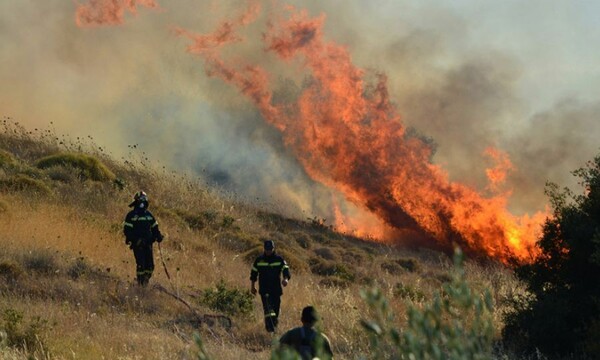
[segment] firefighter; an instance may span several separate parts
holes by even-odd
[[[279,342],[282,348],[287,348],[292,349],[298,353],[303,360],[322,359],[320,360],[333,359],[333,354],[329,339],[314,327],[319,318],[315,308],[311,306],[307,306],[302,311],[301,318],[302,326],[288,331],[280,338]]]
[[[152,275],[154,268],[153,250],[152,247],[154,241],[161,242],[163,237],[159,229],[158,223],[154,217],[148,209],[148,197],[144,191],[139,191],[134,196],[134,201],[128,206],[134,208],[126,216],[124,223],[124,228],[125,242],[133,251],[136,262],[136,272],[138,284],[145,287],[148,283]]]
[[[257,278],[259,283],[259,293],[261,297],[265,318],[265,326],[267,332],[274,332],[277,326],[280,307],[280,298],[283,292],[281,288],[287,286],[291,277],[289,267],[283,258],[275,253],[275,246],[273,240],[266,240],[264,243],[264,254],[258,257],[254,262],[252,267],[250,276],[251,284],[251,292],[254,296],[257,292],[256,285]],[[280,278],[283,274],[283,279]]]

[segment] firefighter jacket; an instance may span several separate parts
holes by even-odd
[[[163,237],[159,229],[158,224],[151,212],[145,209],[136,208],[127,214],[124,223],[124,234],[126,238],[126,243],[132,246],[150,245],[155,241],[162,241]]]
[[[250,276],[250,281],[255,282],[258,278],[259,288],[259,293],[262,295],[267,294],[280,296],[283,293],[281,283],[280,275],[283,273],[283,277],[289,279],[291,278],[289,267],[283,258],[274,253],[272,255],[268,256],[264,254],[258,257],[253,264]]]
[[[310,327],[302,326],[288,331],[279,339],[280,345],[289,347],[295,350],[300,355],[303,360],[310,360],[318,357],[320,359],[333,359],[333,354],[329,339],[322,333]]]

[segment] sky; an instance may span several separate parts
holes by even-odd
[[[540,0],[525,1],[427,0],[314,0],[279,2],[306,9],[311,16],[325,15],[324,38],[346,47],[355,65],[368,73],[386,73],[391,98],[405,124],[437,145],[432,161],[447,170],[450,178],[485,192],[485,169],[492,165],[483,152],[490,146],[507,153],[514,166],[505,186],[512,194],[509,207],[516,215],[543,210],[547,203],[544,191],[546,180],[573,187],[576,182],[570,173],[599,153],[600,65],[600,21],[600,3],[594,1]],[[285,144],[280,133],[263,119],[256,107],[235,88],[206,74],[203,60],[186,51],[189,41],[175,34],[175,27],[206,34],[212,31],[224,19],[237,16],[245,7],[246,1],[157,0],[158,10],[139,5],[134,13],[126,12],[121,25],[78,27],[75,20],[76,7],[88,1],[45,0],[2,0],[0,10],[0,115],[9,117],[30,128],[50,126],[73,137],[89,135],[118,157],[127,156],[130,144],[136,144],[154,159],[175,169],[190,171],[248,198],[277,204],[291,213],[330,219],[337,194],[309,176]],[[224,51],[225,56],[253,61],[274,71],[282,94],[295,88],[290,83],[301,83],[305,74],[265,53],[261,38],[269,12],[243,31],[244,42]],[[273,11],[275,1],[264,1],[264,8]]]

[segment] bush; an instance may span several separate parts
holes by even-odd
[[[48,156],[41,159],[36,162],[36,166],[41,169],[45,169],[57,166],[71,167],[79,170],[79,175],[83,180],[88,179],[96,181],[112,181],[116,179],[116,177],[101,161],[94,157],[85,154],[75,153],[61,153]]]
[[[215,288],[211,288],[203,291],[200,302],[213,310],[221,312],[227,315],[247,317],[252,313],[254,308],[253,303],[253,296],[249,291],[236,288],[230,288],[225,284],[224,280],[220,280],[217,284]]]
[[[35,179],[25,175],[19,175],[5,179],[0,179],[0,190],[16,191],[29,193],[35,195],[48,196],[52,194],[52,190],[42,181]]]
[[[573,353],[580,357],[600,358],[600,348],[589,345],[598,343],[600,315],[600,234],[600,154],[585,167],[575,171],[585,189],[584,195],[575,196],[569,189],[560,190],[556,184],[547,184],[546,193],[549,197],[554,210],[553,218],[547,219],[543,229],[543,234],[537,245],[542,252],[533,263],[520,266],[516,270],[518,277],[526,283],[531,296],[515,300],[515,311],[507,315],[504,333],[506,341],[520,351],[534,352],[536,347],[548,356],[556,355],[563,357]]]
[[[221,227],[227,229],[227,228],[231,228],[235,221],[235,218],[232,217],[228,215],[225,215],[222,220],[221,225]]]
[[[444,296],[440,293],[436,293],[433,299],[421,308],[409,304],[408,315],[408,323],[404,329],[400,330],[393,323],[393,315],[390,311],[388,302],[379,289],[363,291],[361,295],[374,313],[374,319],[363,320],[362,325],[367,332],[370,342],[370,359],[492,359],[492,349],[494,332],[492,299],[489,291],[483,296],[476,296],[466,282],[462,265],[462,254],[458,250],[455,255],[455,273],[452,283],[444,286]]]
[[[16,163],[15,159],[13,158],[12,154],[9,153],[1,149],[0,150],[0,168],[8,168],[14,166]]]
[[[409,285],[401,283],[397,283],[395,287],[393,292],[394,296],[413,301],[422,301],[426,298],[422,291],[416,289]]]
[[[3,321],[2,328],[6,335],[6,345],[16,348],[29,350],[30,351],[43,350],[44,348],[43,336],[42,332],[47,328],[48,324],[47,320],[44,320],[39,317],[33,317],[28,323],[24,323],[24,317],[22,312],[9,308],[4,310],[3,315]]]
[[[343,264],[327,261],[323,260],[319,258],[311,258],[309,261],[310,269],[312,273],[323,276],[336,276],[342,280],[353,281],[356,279],[356,275],[349,269]]]

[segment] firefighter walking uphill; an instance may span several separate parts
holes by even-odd
[[[147,194],[143,191],[139,191],[134,196],[134,201],[128,206],[134,208],[126,216],[124,223],[124,228],[125,242],[133,251],[136,262],[136,268],[137,284],[146,287],[153,273],[154,267],[153,250],[152,246],[154,242],[160,242],[164,239],[159,229],[158,223],[154,217],[148,209],[149,204]]]
[[[283,292],[282,287],[286,287],[291,277],[289,267],[283,258],[275,253],[275,246],[273,240],[266,240],[264,243],[264,253],[255,260],[252,267],[250,276],[251,284],[251,291],[254,296],[257,292],[256,283],[258,279],[259,287],[259,293],[261,297],[264,313],[265,328],[267,332],[274,332],[277,326],[281,300],[281,296]],[[280,278],[283,274],[283,279]]]

